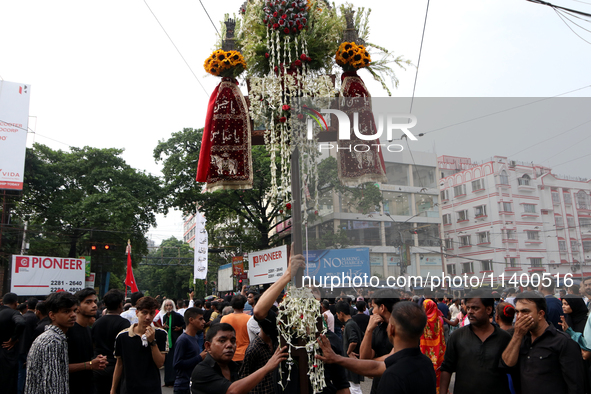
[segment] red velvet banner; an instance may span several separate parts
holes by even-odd
[[[362,183],[371,182],[387,183],[387,179],[385,169],[385,165],[381,149],[377,150],[380,143],[378,138],[371,140],[362,140],[356,136],[352,129],[350,140],[339,140],[339,150],[337,154],[339,177],[341,183],[347,186],[357,186]],[[372,111],[371,97],[362,79],[354,72],[345,72],[342,76],[342,84],[341,93],[343,97],[350,97],[356,99],[348,102],[346,106],[341,108],[349,117],[352,128],[354,119],[354,113],[358,113],[358,124],[360,133],[366,135],[375,135],[377,131]]]
[[[237,85],[235,80],[228,78],[223,78],[212,94],[209,103],[201,147],[196,180],[200,182],[207,182],[207,191],[213,191],[223,189],[252,189],[252,182],[251,131],[249,114],[245,99]]]

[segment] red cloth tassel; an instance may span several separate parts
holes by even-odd
[[[211,133],[213,125],[213,113],[215,101],[217,97],[219,88],[219,84],[218,84],[211,95],[209,100],[201,146],[198,164],[196,179],[197,182],[207,182],[207,177],[209,172],[211,149],[212,145],[211,137]]]

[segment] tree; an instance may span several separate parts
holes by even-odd
[[[227,232],[232,228],[236,228],[241,239],[241,252],[264,249],[279,242],[278,237],[270,238],[268,233],[279,223],[275,220],[285,209],[285,202],[274,203],[268,198],[270,189],[270,158],[263,146],[252,146],[253,174],[253,188],[249,190],[225,190],[203,193],[203,185],[195,181],[203,129],[186,128],[179,132],[173,133],[172,137],[165,141],[160,141],[154,151],[155,161],[163,163],[164,187],[167,195],[166,206],[178,208],[186,214],[194,213],[197,204],[208,220],[207,225],[210,232],[210,244],[222,247],[227,246],[218,242],[218,237],[226,241],[228,237]]]
[[[16,209],[19,216],[29,222],[28,236],[30,243],[30,254],[76,257],[91,254],[93,267],[100,263],[102,272],[113,271],[119,274],[125,271],[125,248],[129,238],[133,246],[133,256],[147,254],[147,242],[144,236],[150,227],[156,224],[156,212],[165,212],[162,202],[163,192],[158,178],[132,168],[119,156],[124,152],[120,149],[77,148],[72,147],[69,152],[54,150],[44,145],[36,144],[26,154],[23,196]],[[137,264],[139,258],[131,258]]]

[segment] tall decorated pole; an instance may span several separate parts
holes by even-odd
[[[207,72],[224,78],[210,98],[199,159],[197,182],[207,182],[206,190],[229,189],[246,189],[252,187],[251,134],[262,132],[269,157],[271,178],[270,192],[264,196],[270,203],[291,208],[292,220],[291,234],[295,253],[306,253],[303,231],[314,218],[309,218],[309,211],[318,216],[320,187],[317,161],[319,137],[302,132],[305,104],[315,106],[319,112],[323,108],[332,108],[329,103],[340,93],[335,88],[335,80],[342,81],[340,96],[348,102],[351,97],[361,97],[360,106],[353,108],[349,116],[355,111],[361,112],[360,123],[366,136],[357,139],[367,141],[375,133],[369,93],[355,71],[364,68],[390,93],[381,74],[390,76],[393,82],[398,82],[389,64],[401,65],[410,63],[380,47],[367,42],[369,10],[361,8],[354,19],[350,4],[336,9],[326,0],[248,0],[239,8],[240,18],[226,22],[225,35],[218,50],[207,59],[204,66]],[[319,393],[326,387],[323,363],[314,357],[318,352],[317,336],[324,331],[318,300],[309,288],[301,287],[302,271],[296,273],[295,286],[289,286],[277,317],[279,334],[282,345],[288,345],[288,362],[280,369],[281,383],[300,393]],[[339,182],[346,187],[355,187],[365,183],[386,182],[384,163],[379,150],[339,157]],[[249,95],[245,114],[242,96],[235,80],[247,68],[246,81]],[[341,79],[329,74],[339,64],[345,72]],[[195,278],[198,277],[199,244],[195,253]],[[373,49],[381,60],[372,62],[369,53]],[[300,376],[291,378],[292,367],[297,368]],[[199,229],[198,237],[204,233]]]

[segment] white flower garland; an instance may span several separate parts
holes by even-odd
[[[249,95],[251,99],[250,114],[256,124],[265,123],[265,143],[270,154],[271,166],[271,193],[270,198],[275,201],[288,202],[291,188],[291,181],[290,158],[294,147],[298,146],[303,156],[316,150],[317,144],[313,145],[303,136],[291,135],[293,122],[283,122],[277,121],[283,117],[283,105],[292,105],[296,97],[330,97],[335,94],[332,79],[328,75],[315,76],[310,74],[306,62],[294,73],[289,73],[285,66],[292,64],[291,52],[287,49],[291,44],[291,36],[285,36],[282,41],[279,32],[267,28],[267,40],[266,44],[269,50],[270,73],[264,77],[250,77]],[[299,39],[296,35],[293,41],[297,53],[304,54],[307,50],[307,43],[304,34]],[[316,166],[311,163],[304,167],[311,175],[310,180],[317,180]],[[277,165],[275,160],[279,154],[280,172],[280,180],[276,177]],[[318,194],[314,192],[316,200]],[[312,158],[310,154],[306,156]]]
[[[319,346],[316,340],[317,328],[317,320],[321,317],[319,301],[315,299],[310,289],[305,287],[299,288],[290,286],[282,303],[277,318],[278,323],[279,339],[283,338],[288,346],[288,357],[287,361],[288,369],[288,374],[287,381],[290,381],[292,366],[294,362],[291,354],[292,348],[297,349],[306,349],[308,357],[308,374],[314,394],[319,393],[326,387],[324,375],[324,363],[314,357],[318,354]],[[306,341],[306,346],[297,346],[292,343],[293,337],[301,338]],[[284,390],[285,388],[282,381],[283,375],[280,367],[280,384]],[[325,334],[326,330],[325,328],[320,334]]]

